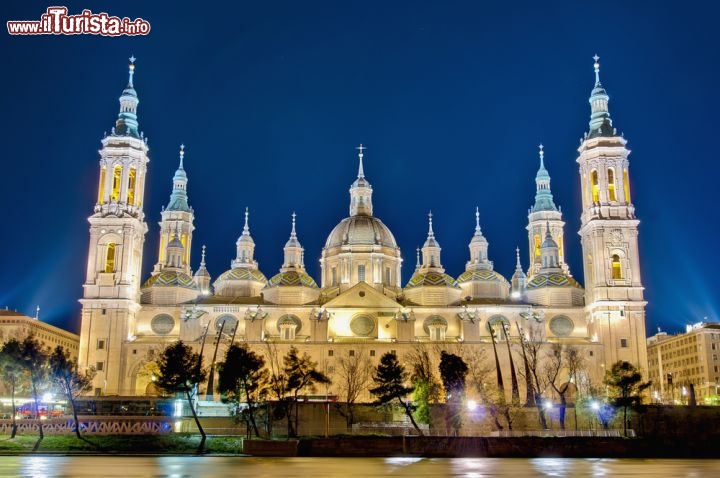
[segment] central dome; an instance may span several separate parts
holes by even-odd
[[[328,237],[325,246],[327,249],[335,247],[358,245],[379,245],[393,248],[397,248],[397,244],[393,235],[386,225],[378,218],[370,216],[352,216],[342,220],[332,231]]]

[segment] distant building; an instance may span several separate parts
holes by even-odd
[[[627,140],[613,127],[608,107],[609,97],[599,80],[599,65],[596,60],[589,126],[577,149],[578,184],[582,201],[580,237],[585,288],[573,277],[565,260],[564,214],[553,198],[544,150],[540,147],[534,204],[529,208],[527,230],[508,240],[520,242],[525,235],[528,268],[523,270],[519,249],[510,281],[493,267],[488,242],[481,229],[478,211],[471,215],[475,200],[484,200],[487,207],[500,207],[502,200],[490,197],[480,188],[452,196],[468,213],[467,227],[469,255],[464,271],[456,278],[447,274],[441,258],[441,245],[429,216],[428,232],[409,281],[401,278],[402,255],[391,229],[377,217],[372,186],[363,169],[364,147],[359,147],[358,172],[349,189],[349,215],[332,228],[320,256],[321,275],[318,282],[307,273],[294,213],[281,269],[268,279],[253,256],[256,244],[250,232],[248,210],[230,267],[213,281],[206,267],[204,247],[197,269],[191,270],[193,245],[196,241],[195,212],[189,204],[185,151],[181,145],[179,166],[173,177],[169,202],[160,213],[159,243],[150,277],[142,280],[144,241],[148,228],[144,208],[144,191],[150,178],[148,142],[138,125],[137,108],[140,101],[133,82],[135,65],[131,64],[128,84],[121,94],[119,113],[111,133],[103,138],[97,167],[98,194],[89,219],[89,246],[82,304],[80,367],[96,368],[93,395],[145,395],[155,387],[147,367],[167,345],[180,339],[202,353],[205,365],[213,362],[214,344],[221,343],[218,360],[231,340],[247,344],[261,353],[285,354],[291,345],[308,354],[334,379],[344,357],[355,357],[364,349],[374,365],[386,351],[396,351],[401,360],[417,346],[492,356],[493,339],[511,342],[498,361],[507,378],[513,354],[516,366],[522,361],[519,342],[530,334],[546,345],[557,343],[578,348],[594,383],[600,384],[605,370],[618,360],[630,361],[646,373],[647,366],[644,299],[638,248],[638,223],[631,197]],[[228,220],[227,206],[202,212],[221,224]],[[426,191],[419,186],[418,195],[444,195],[453,185],[433,185]],[[382,175],[383,165],[381,160],[372,162],[373,174]],[[240,181],[232,202],[244,199]],[[337,379],[325,393],[339,394]],[[480,163],[470,174],[484,174]],[[573,381],[565,369],[562,380]]]
[[[39,342],[50,349],[54,349],[59,345],[70,353],[71,358],[77,359],[79,346],[80,337],[77,335],[23,314],[9,310],[0,310],[0,345],[13,338],[21,341],[32,333]]]
[[[694,389],[697,403],[701,404],[708,401],[709,397],[717,395],[720,384],[720,323],[699,323],[687,326],[686,333],[671,335],[660,331],[655,335],[647,339],[648,362],[649,370],[648,378],[652,381],[651,394],[653,401],[668,403],[676,402],[687,403],[690,393],[690,384]]]

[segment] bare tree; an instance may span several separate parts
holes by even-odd
[[[364,347],[355,348],[355,354],[351,356],[342,356],[337,361],[338,367],[336,371],[337,378],[336,383],[338,390],[341,394],[341,403],[337,404],[338,411],[345,419],[348,430],[353,426],[355,415],[355,406],[361,394],[367,390],[369,385],[372,381],[373,368],[370,360]]]
[[[529,323],[527,329],[522,329],[520,333],[524,337],[520,344],[523,348],[523,357],[525,364],[525,373],[529,374],[534,384],[533,390],[534,394],[534,401],[538,411],[538,416],[541,427],[544,429],[548,429],[545,413],[543,407],[543,394],[547,387],[547,383],[542,375],[542,371],[540,367],[543,357],[545,346],[544,338],[542,328],[535,324]]]

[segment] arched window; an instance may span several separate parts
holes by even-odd
[[[599,198],[599,194],[598,173],[596,169],[591,172],[591,191],[592,199],[593,203],[597,203],[601,200]]]
[[[615,254],[612,257],[612,264],[611,262],[612,270],[612,278],[615,279],[622,279],[622,270],[621,261],[619,255]]]
[[[129,171],[128,180],[128,184],[127,191],[128,197],[127,201],[129,205],[134,205],[135,201],[136,174],[136,169],[132,167]]]
[[[358,281],[360,282],[364,282],[365,280],[365,265],[359,265],[358,268]]]
[[[336,286],[337,284],[337,271],[336,267],[332,267],[331,272],[331,286]]]
[[[630,194],[629,181],[628,170],[624,168],[623,175],[623,182],[624,194],[626,203],[630,204]]]
[[[535,251],[535,256],[539,258],[541,254],[540,250],[541,246],[541,241],[539,233],[534,235]]]
[[[104,194],[106,178],[106,168],[104,165],[101,169],[100,175],[100,179],[98,193],[98,203],[103,203],[104,201]]]
[[[113,172],[113,180],[112,187],[111,200],[118,201],[120,197],[121,175],[122,169],[120,165],[115,165]]]
[[[607,171],[608,189],[608,201],[616,201],[616,195],[615,176],[614,169],[609,167]]]
[[[116,243],[108,243],[107,245],[105,265],[104,273],[110,273],[114,272],[115,266]]]

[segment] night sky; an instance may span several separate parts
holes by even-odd
[[[404,255],[403,285],[415,266],[415,250],[427,237],[427,211],[431,210],[446,272],[456,278],[464,269],[477,206],[495,269],[509,279],[515,267],[515,246],[521,246],[523,267],[527,268],[527,212],[534,199],[538,143],[544,143],[553,196],[564,212],[567,258],[574,276],[583,283],[579,235],[580,195],[576,147],[588,127],[593,55],[600,55],[602,85],[608,90],[613,124],[628,140],[633,200],[640,223],[640,250],[650,335],[659,327],[674,333],[693,321],[718,320],[720,259],[716,251],[718,166],[720,32],[716,2],[605,1],[601,2],[282,2],[62,2],[73,15],[85,9],[133,19],[139,16],[151,23],[150,35],[134,37],[1,35],[0,136],[2,140],[0,264],[0,304],[32,316],[39,304],[41,319],[77,332],[88,245],[88,218],[96,201],[100,140],[117,119],[119,95],[127,82],[127,58],[135,54],[140,128],[149,139],[150,155],[145,211],[150,229],[146,237],[143,282],[156,261],[160,210],[168,201],[180,143],[185,143],[189,199],[196,213],[192,265],[196,270],[202,244],[208,245],[208,268],[214,279],[230,267],[247,205],[261,271],[269,278],[279,270],[294,210],[308,272],[320,283],[318,259],[329,232],[348,212],[348,189],[357,174],[357,144],[366,144],[365,173],[374,188],[374,212],[393,232]],[[37,20],[52,3],[12,1],[1,6],[3,20]]]

